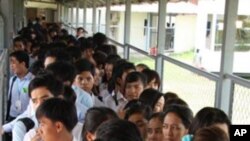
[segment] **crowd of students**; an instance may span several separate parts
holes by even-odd
[[[93,34],[93,37],[87,37],[87,31],[82,28],[77,28],[77,36],[70,35],[60,24],[40,22],[38,18],[36,24],[29,23],[27,27],[23,28],[13,40],[13,47],[9,56],[11,73],[12,76],[9,81],[8,101],[7,105],[6,122],[0,129],[2,134],[7,141],[13,140],[14,141],[179,141],[183,140],[204,141],[229,141],[228,136],[230,121],[225,113],[219,109],[210,107],[206,107],[202,109],[194,116],[188,104],[174,93],[170,92],[164,93],[159,90],[161,83],[159,76],[156,71],[152,70],[145,64],[139,64],[135,66],[133,63],[123,59],[117,54],[117,50],[114,45],[108,44],[108,40],[104,34],[100,33]]]

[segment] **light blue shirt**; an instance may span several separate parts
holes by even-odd
[[[76,102],[78,102],[84,105],[88,108],[89,108],[93,107],[94,103],[91,96],[85,91],[78,87],[79,86],[72,85],[72,88],[76,94],[77,98],[76,97]]]
[[[87,111],[89,108],[88,108],[84,105],[78,102],[75,102],[75,104],[77,112],[78,122],[83,123],[84,123],[85,116]]]
[[[29,103],[29,99],[30,99],[28,95],[28,88],[30,81],[35,77],[29,72],[28,71],[27,75],[23,76],[25,77],[21,79],[17,77],[13,85],[12,90],[12,94],[10,110],[10,116],[15,117],[16,117],[21,114],[25,111]],[[13,80],[13,78],[16,76],[12,76],[10,80],[9,85],[11,88],[11,84]],[[10,98],[10,87],[9,89],[8,98]]]

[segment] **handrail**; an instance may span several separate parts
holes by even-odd
[[[204,71],[192,66],[177,60],[170,57],[166,56],[162,54],[159,55],[162,56],[163,60],[170,62],[181,67],[182,68],[184,68],[192,72],[194,72],[200,75],[207,77],[207,78],[212,80],[217,81],[219,80],[219,76],[215,74]]]
[[[248,88],[250,88],[250,81],[246,79],[244,79],[235,75],[229,74],[225,74],[225,77],[230,79],[235,83],[239,84]]]
[[[149,53],[134,46],[129,44],[126,44],[128,47],[144,55],[153,59],[156,59],[156,57],[151,55],[149,55]]]
[[[107,37],[109,41],[110,41],[115,44],[123,48],[124,48],[124,45],[108,37]]]

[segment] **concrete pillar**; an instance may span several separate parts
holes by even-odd
[[[79,25],[79,2],[77,2],[76,5],[76,27],[80,26]]]
[[[234,47],[236,34],[236,24],[237,16],[238,4],[238,0],[227,0],[226,3],[224,15],[224,25],[223,38],[223,42],[221,56],[220,78],[220,79],[218,83],[219,89],[217,92],[216,97],[216,107],[217,107],[221,108],[224,112],[230,116],[231,116],[232,105],[233,91],[232,81],[230,79],[226,78],[225,79],[225,74],[232,74],[233,70],[234,51]]]
[[[87,0],[84,0],[83,3],[83,25],[86,31],[87,25]]]
[[[111,14],[110,10],[111,4],[111,0],[106,0],[106,17],[105,32],[106,36],[108,36],[109,38],[110,34],[110,14]]]
[[[131,19],[131,0],[126,0],[125,13],[125,19],[124,34],[124,44],[129,44],[130,42],[130,35]],[[126,45],[124,49],[124,57],[125,59],[129,59],[129,49],[127,45]]]
[[[3,1],[4,0],[0,1],[0,7],[1,13],[3,17],[4,21],[4,48],[7,48],[12,46],[13,32],[14,34],[13,27],[14,27],[13,24],[13,0],[5,0]]]
[[[96,24],[97,26],[96,17],[96,0],[92,0],[93,2],[93,14],[92,18],[93,16],[92,21],[92,33],[95,34],[96,32]]]

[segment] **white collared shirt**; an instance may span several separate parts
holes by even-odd
[[[119,109],[127,104],[127,100],[123,95],[123,94],[119,92],[117,94],[117,98],[116,96],[118,103],[118,105],[116,105],[114,98],[115,92],[113,91],[111,95],[107,96],[104,100],[105,106],[112,109],[116,112],[118,112]]]

